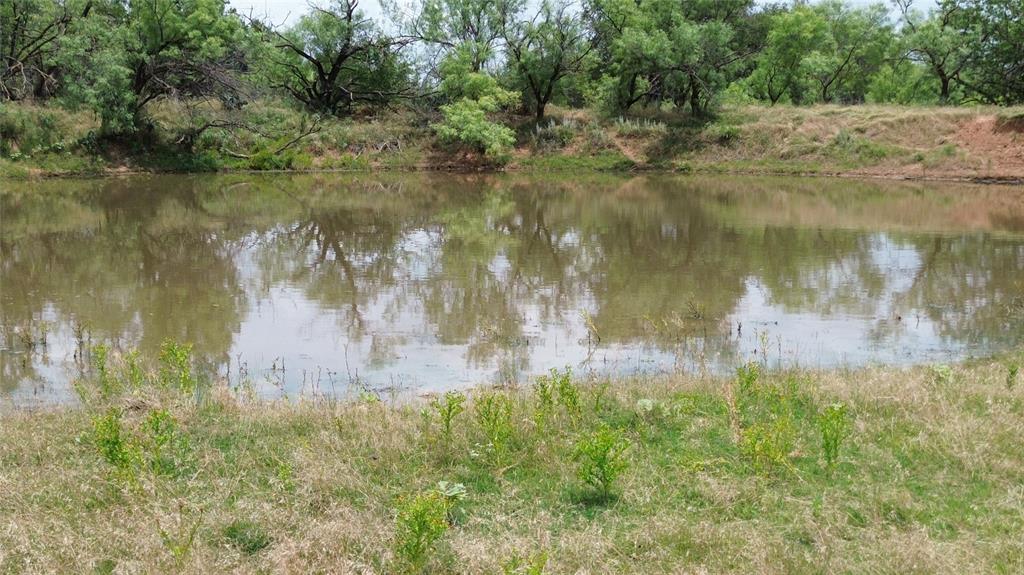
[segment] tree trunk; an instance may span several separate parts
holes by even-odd
[[[700,87],[696,79],[692,79],[690,85],[690,106],[692,115],[697,116],[704,116],[704,111],[700,99]]]

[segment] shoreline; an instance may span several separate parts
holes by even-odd
[[[537,174],[588,173],[624,176],[635,175],[646,175],[707,176],[711,175],[810,178],[833,178],[872,181],[965,183],[983,185],[1024,185],[1024,177],[1013,175],[999,176],[954,175],[918,176],[910,175],[866,173],[854,171],[844,172],[766,170],[754,169],[728,169],[693,167],[683,170],[658,167],[637,166],[631,169],[605,170],[567,166],[563,168],[541,169],[526,167],[476,168],[463,168],[441,165],[360,169],[338,168],[263,170],[245,169],[221,169],[210,171],[161,170],[153,169],[107,169],[102,171],[56,172],[33,173],[27,177],[0,175],[0,181],[22,182],[34,180],[77,179],[102,179],[150,175],[181,175],[186,176],[247,174],[258,175],[378,174],[425,173],[449,173],[457,175],[484,174]]]
[[[543,573],[810,572],[1012,572],[1021,564],[1019,479],[1024,460],[1018,441],[1024,389],[1018,380],[1019,350],[1000,357],[947,366],[784,374],[744,367],[734,378],[679,377],[583,380],[557,372],[520,389],[487,389],[444,395],[413,407],[366,398],[350,402],[260,402],[218,392],[196,403],[179,373],[163,383],[149,379],[138,392],[126,391],[125,380],[91,381],[83,408],[7,415],[0,436],[0,483],[8,488],[0,512],[17,520],[0,533],[5,571],[84,571],[183,572],[395,572],[425,565],[427,572],[527,573],[513,566],[540,565]],[[414,555],[408,552],[409,537],[422,537]]]
[[[1024,108],[968,107],[922,107],[863,104],[854,106],[820,105],[801,107],[732,106],[721,109],[716,116],[698,120],[684,114],[654,113],[628,118],[604,118],[588,110],[553,109],[543,121],[514,117],[505,119],[516,130],[516,142],[508,154],[492,160],[477,152],[444,144],[417,116],[391,114],[358,120],[324,119],[322,129],[276,156],[266,151],[267,142],[247,140],[186,150],[174,145],[171,135],[186,128],[165,117],[163,131],[150,142],[110,141],[89,149],[85,144],[97,127],[93,119],[51,108],[20,106],[10,108],[30,124],[46,120],[57,126],[33,149],[28,141],[0,161],[0,181],[69,177],[101,177],[141,173],[335,173],[440,172],[463,173],[677,173],[831,177],[1024,185],[1024,122]],[[273,102],[254,103],[252,113],[272,109],[283,117],[298,121],[296,112]],[[228,132],[220,135],[230,142],[237,136]]]

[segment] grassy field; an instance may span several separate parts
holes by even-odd
[[[252,398],[247,391],[201,385],[192,374],[187,348],[169,345],[150,370],[134,355],[107,358],[103,349],[93,355],[93,375],[79,385],[81,406],[5,413],[0,423],[0,573],[262,572],[267,573],[1021,573],[1024,567],[1024,390],[1017,372],[1020,354],[963,365],[818,373],[765,373],[751,364],[731,378],[680,376],[604,381],[555,372],[524,389],[481,389],[427,399],[401,401],[366,395],[343,402],[309,399],[270,403]]]
[[[629,117],[599,118],[587,111],[552,108],[549,118],[538,122],[518,116],[504,119],[517,130],[516,145],[503,169],[529,171],[597,170],[602,171],[653,170],[745,173],[847,175],[929,179],[1024,180],[1024,108],[967,107],[823,106],[735,106],[722,108],[713,118],[697,119],[673,112],[647,111]],[[182,137],[204,121],[193,109],[170,103],[153,107],[151,129],[125,144],[97,139],[98,122],[90,114],[66,112],[58,108],[8,104],[0,108],[0,177],[119,173],[129,171],[304,170],[352,170],[497,169],[473,154],[437,143],[429,124],[440,119],[408,112],[349,120],[325,119],[313,126],[312,120],[287,105],[265,100],[231,113],[231,122],[255,129],[208,129],[190,139],[192,146],[182,145]],[[295,135],[309,132],[308,136],[294,143]]]

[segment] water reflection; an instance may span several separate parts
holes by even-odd
[[[494,380],[514,380],[564,364],[605,371],[693,369],[726,370],[756,354],[772,363],[823,365],[947,360],[1015,345],[1024,340],[1024,192],[1020,188],[745,178],[544,178],[431,175],[373,176],[231,176],[210,177],[167,176],[87,181],[53,181],[8,185],[0,195],[0,389],[8,397],[62,399],[82,360],[81,350],[100,340],[154,355],[165,338],[192,342],[202,366],[212,373],[270,381],[291,393],[310,386],[339,391],[352,386],[398,385],[435,389]]]

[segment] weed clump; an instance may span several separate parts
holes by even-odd
[[[179,344],[171,340],[166,340],[162,343],[159,358],[161,383],[166,387],[175,387],[186,395],[194,392],[197,386],[196,379],[192,376],[191,365],[192,344]]]
[[[583,483],[596,491],[602,501],[612,499],[615,482],[628,468],[626,454],[630,445],[620,431],[607,427],[601,427],[596,431],[579,439],[573,452],[573,456],[579,465],[578,476]]]
[[[431,408],[436,412],[439,417],[441,424],[442,435],[446,443],[450,443],[451,439],[453,422],[456,417],[465,411],[466,396],[460,392],[450,391],[438,398],[434,398],[430,403]]]
[[[254,555],[270,546],[272,539],[263,527],[251,521],[243,520],[235,520],[224,527],[222,533],[225,540],[232,546],[246,555]]]
[[[421,572],[429,558],[428,554],[436,542],[443,537],[449,527],[448,519],[450,508],[450,500],[437,490],[400,500],[396,520],[395,553],[400,563],[399,568],[410,573]]]
[[[821,436],[823,454],[827,470],[831,472],[838,460],[841,446],[850,433],[850,424],[847,405],[840,403],[834,403],[827,406],[819,418],[819,428]]]
[[[500,459],[509,447],[515,432],[512,419],[512,401],[509,396],[501,393],[488,393],[477,398],[474,405],[476,419],[496,457]]]

